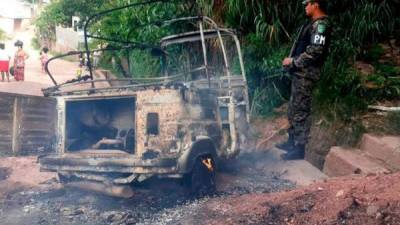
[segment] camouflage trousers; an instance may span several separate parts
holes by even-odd
[[[293,139],[295,145],[305,145],[307,144],[311,126],[311,112],[312,96],[312,92],[314,85],[315,81],[293,75],[291,86],[291,95],[289,103],[288,112],[288,118],[290,127],[288,131],[289,137]]]

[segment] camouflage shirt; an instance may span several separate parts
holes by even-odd
[[[331,29],[330,24],[327,17],[323,17],[304,25],[300,31],[298,39],[295,43],[293,55],[291,56],[293,59],[292,70],[295,74],[299,76],[304,77],[315,80],[319,79],[320,68],[321,68],[328,54],[331,36]]]

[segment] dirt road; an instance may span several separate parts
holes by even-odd
[[[212,199],[219,198],[223,196],[240,195],[250,193],[267,193],[291,189],[295,187],[294,183],[281,178],[282,172],[268,170],[271,160],[266,154],[262,153],[253,154],[247,153],[239,161],[232,161],[223,167],[218,178],[218,190],[215,196],[201,199],[191,199],[186,193],[184,188],[178,180],[164,179],[152,179],[135,186],[136,193],[131,199],[122,199],[109,197],[104,195],[67,188],[61,188],[54,179],[55,175],[48,173],[40,174],[34,157],[24,158],[0,158],[0,165],[4,165],[2,177],[0,171],[0,185],[3,189],[0,198],[0,224],[20,225],[31,224],[186,224],[181,218],[189,216],[196,216],[198,208],[202,206]],[[30,170],[29,174],[23,175],[24,168]]]
[[[17,168],[11,166],[11,162],[20,158],[8,159],[10,168],[0,168],[0,188],[12,178],[19,186],[9,187],[0,198],[0,224],[8,225],[55,224],[81,225],[130,224],[152,225],[177,224],[242,224],[300,225],[319,224],[323,225],[342,224],[353,225],[400,224],[400,174],[359,176],[331,179],[298,189],[292,182],[282,179],[282,174],[270,169],[271,160],[267,153],[245,153],[240,160],[232,161],[221,170],[217,180],[219,184],[217,193],[213,196],[200,199],[193,199],[187,196],[184,189],[178,181],[152,179],[135,186],[135,195],[129,199],[114,198],[99,194],[59,186],[51,174],[43,175],[37,179],[32,179],[37,171],[33,158],[23,159]],[[18,176],[17,181],[12,174],[20,174],[24,167],[33,170],[27,176],[32,176],[30,184],[26,183],[24,176]],[[4,160],[0,158],[0,165],[5,165]]]
[[[52,86],[53,84],[50,78],[43,72],[41,67],[39,51],[34,49],[31,44],[31,41],[34,35],[33,25],[24,30],[15,34],[12,38],[6,42],[6,50],[10,56],[13,56],[17,48],[13,46],[16,40],[21,40],[24,44],[24,49],[30,56],[26,62],[25,75],[25,82],[16,82],[12,76],[10,82],[0,82],[0,92],[6,92],[33,95],[42,96],[41,88]],[[50,70],[54,76],[58,83],[62,83],[75,77],[78,66],[78,62],[71,62],[64,60],[56,60],[50,66]]]
[[[56,180],[54,173],[45,173],[39,172],[39,167],[36,161],[36,157],[0,157],[0,224],[11,225],[40,224],[148,224],[194,224],[187,221],[199,223],[205,219],[197,216],[200,212],[203,213],[210,201],[217,201],[227,198],[234,198],[248,194],[260,194],[292,189],[300,185],[307,185],[316,180],[321,180],[327,177],[304,161],[283,162],[278,159],[279,152],[269,148],[253,150],[249,146],[237,159],[228,161],[221,165],[217,180],[217,192],[215,196],[198,199],[191,199],[186,193],[179,180],[157,179],[152,179],[134,186],[135,194],[131,199],[122,199],[109,197],[96,193],[61,187]],[[271,138],[285,122],[278,118],[263,125],[261,120],[256,124],[263,128],[260,135],[267,137],[271,140],[279,137]],[[269,147],[270,143],[261,138],[264,145]],[[229,208],[221,208],[222,212]]]

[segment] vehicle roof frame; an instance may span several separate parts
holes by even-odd
[[[246,81],[246,77],[240,44],[239,40],[232,30],[221,28],[210,18],[205,16],[194,16],[190,17],[185,17],[177,18],[161,21],[157,21],[148,24],[165,24],[169,25],[173,23],[184,21],[197,21],[199,27],[199,31],[195,31],[193,34],[197,32],[201,36],[196,40],[200,40],[202,44],[202,50],[204,63],[204,67],[207,77],[209,85],[210,87],[210,76],[207,63],[207,52],[205,44],[205,39],[212,37],[207,34],[210,30],[204,29],[204,25],[208,25],[212,28],[213,38],[218,38],[223,56],[226,75],[228,77],[229,95],[231,95],[231,83],[230,79],[231,75],[229,61],[228,63],[226,48],[222,37],[226,35],[232,37],[235,42],[241,70],[241,74],[245,82]],[[138,6],[161,2],[166,2],[166,0],[153,0],[151,1],[141,2],[127,5],[103,11],[89,17],[85,23],[84,32],[85,51],[78,51],[70,52],[66,54],[54,57],[47,62],[45,68],[46,71],[55,85],[46,91],[58,90],[58,88],[63,86],[63,84],[59,85],[57,83],[48,70],[48,63],[53,60],[59,58],[69,55],[85,53],[89,70],[92,89],[94,89],[93,74],[90,57],[90,53],[98,51],[115,50],[117,49],[105,49],[89,50],[88,38],[94,38],[117,42],[128,44],[128,45],[118,49],[124,48],[128,49],[134,47],[141,47],[161,49],[158,47],[136,42],[117,40],[88,34],[88,27],[91,22],[100,17],[115,11]],[[189,34],[191,32],[184,33],[175,35],[176,40],[179,40],[179,38]],[[161,46],[164,39],[164,43],[169,38],[175,37],[172,35],[161,39]]]

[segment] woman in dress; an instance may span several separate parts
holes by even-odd
[[[14,76],[16,81],[24,81],[24,74],[25,64],[25,60],[29,58],[29,56],[23,49],[23,42],[18,40],[14,45],[18,48],[16,54],[15,52],[14,61]]]

